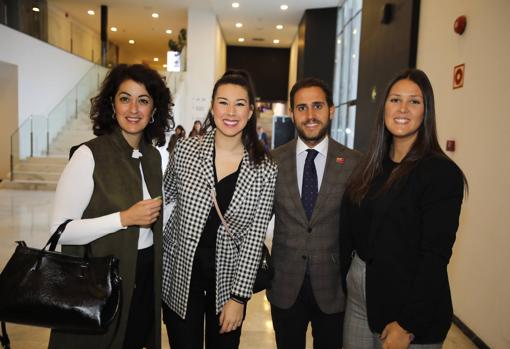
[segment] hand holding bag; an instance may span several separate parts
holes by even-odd
[[[118,269],[118,261],[114,256],[98,257],[90,257],[90,245],[87,245],[87,252],[84,258],[64,254],[55,251],[57,243],[69,220],[60,225],[41,250],[27,247],[24,241],[19,241],[16,249],[0,276],[0,319],[4,329],[3,321],[68,331],[83,332],[105,332],[119,311],[121,292],[121,280]],[[4,343],[8,338],[5,333],[2,343],[7,348]]]
[[[253,288],[253,293],[257,293],[266,289],[271,289],[271,282],[274,273],[271,260],[271,256],[267,247],[263,242],[262,249],[262,253],[261,257],[257,271],[255,282]],[[236,243],[236,241],[232,233],[219,208],[216,198],[216,194],[214,190],[211,190],[211,197],[218,215],[225,229],[235,243],[236,247],[239,252],[239,247]]]

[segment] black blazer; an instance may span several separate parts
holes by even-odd
[[[366,295],[368,318],[371,331],[380,333],[389,322],[396,321],[405,329],[415,335],[415,343],[421,344],[443,342],[449,329],[453,312],[447,272],[447,265],[451,256],[458,224],[464,189],[463,174],[453,161],[444,157],[430,156],[421,161],[399,185],[395,186],[376,200],[372,222],[368,237],[368,247],[366,259]],[[341,210],[340,247],[343,284],[344,288],[353,250],[352,227],[357,223],[352,217],[357,207],[345,197]]]

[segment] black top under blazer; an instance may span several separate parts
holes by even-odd
[[[443,342],[450,327],[453,311],[447,269],[456,235],[464,189],[463,174],[453,161],[441,155],[430,155],[420,161],[407,177],[374,200],[373,213],[365,251],[366,273],[366,296],[368,320],[372,332],[380,333],[388,323],[396,321],[406,330],[416,335],[413,343],[421,344]],[[341,210],[340,243],[342,274],[344,288],[354,246],[352,233],[362,216],[359,215],[360,207],[350,202],[345,196]]]
[[[203,138],[195,137],[179,140],[170,158],[164,179],[165,202],[175,204],[163,233],[163,275],[162,300],[184,320],[186,314],[194,255],[213,205],[210,193],[215,186],[214,165],[214,151],[215,129],[205,134]],[[224,304],[234,295],[248,300],[251,296],[268,224],[271,217],[274,191],[277,172],[277,165],[267,158],[257,166],[251,162],[245,148],[233,196],[224,215],[236,243],[221,224],[217,230],[216,245],[216,313],[220,312]]]

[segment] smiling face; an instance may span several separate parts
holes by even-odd
[[[131,80],[126,80],[120,84],[113,101],[115,111],[116,119],[122,131],[122,134],[133,148],[137,148],[143,132],[148,123],[150,122],[152,115],[154,103],[152,98],[147,91],[144,85]]]
[[[407,79],[403,79],[395,83],[391,88],[385,103],[385,114],[384,119],[386,128],[393,136],[393,141],[403,141],[411,143],[416,139],[419,130],[424,118],[424,101],[422,92],[418,85],[412,81]]]
[[[330,122],[334,115],[334,106],[328,107],[325,92],[319,87],[313,86],[299,89],[294,96],[294,109],[290,111],[297,131],[302,141],[310,147],[313,147],[322,141],[326,135],[330,126]]]
[[[217,130],[224,136],[231,137],[237,137],[241,138],[242,132],[253,113],[253,107],[249,103],[249,99],[247,91],[241,86],[233,84],[223,84],[218,87],[212,103],[212,112]]]

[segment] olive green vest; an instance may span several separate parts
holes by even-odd
[[[159,152],[150,144],[142,142],[140,146],[141,157],[137,159],[132,157],[133,149],[126,141],[118,128],[112,134],[100,136],[85,143],[92,151],[95,165],[93,174],[94,188],[90,201],[81,218],[94,218],[125,210],[143,198],[140,162],[149,194],[153,198],[162,195],[162,182],[161,159]],[[67,349],[90,348],[99,349],[104,348],[110,343],[114,330],[118,327],[116,338],[110,348],[122,348],[135,278],[139,228],[135,225],[92,241],[91,246],[93,256],[115,255],[119,260],[119,267],[122,280],[122,306],[118,326],[114,321],[110,326],[108,332],[103,335],[93,335],[62,333],[57,331],[52,331],[49,348]],[[160,311],[162,255],[162,211],[160,217],[152,226],[154,240],[155,264],[154,268],[156,300],[154,305],[155,309],[155,314],[152,344],[150,348],[159,349],[161,345],[161,315]],[[65,253],[80,255],[84,255],[84,246],[62,246]]]

